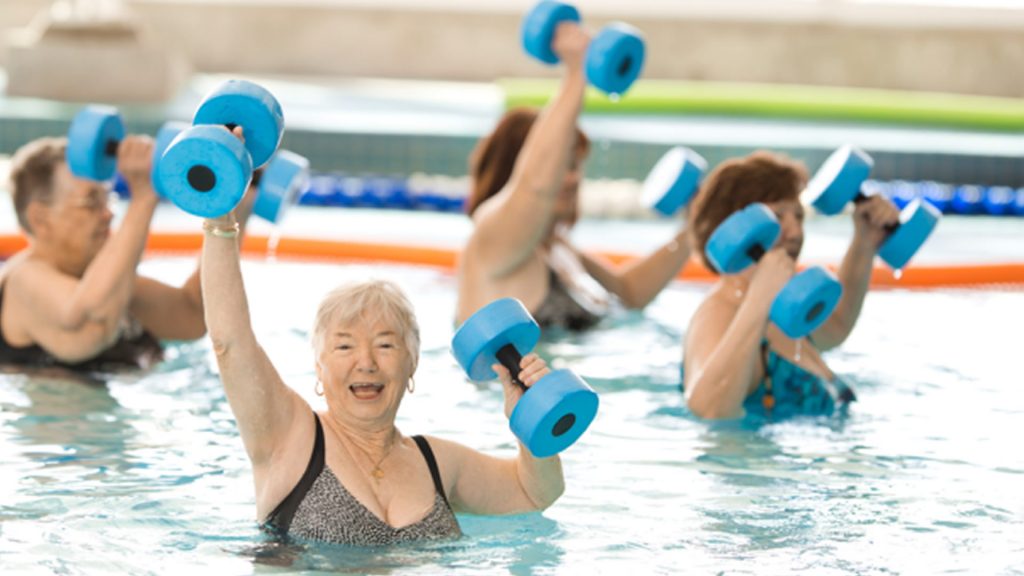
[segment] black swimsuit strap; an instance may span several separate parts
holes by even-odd
[[[299,506],[324,468],[325,462],[325,445],[323,429],[318,415],[314,411],[315,429],[315,439],[312,451],[307,467],[300,480],[288,495],[271,513],[267,519],[266,524],[282,535],[287,534],[295,514]]]
[[[433,452],[427,440],[422,435],[417,435],[412,437],[420,450],[427,464],[437,493],[441,495],[450,510],[451,506],[446,496],[441,479],[439,469]]]

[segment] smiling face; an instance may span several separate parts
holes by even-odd
[[[399,328],[379,315],[375,319],[364,313],[355,322],[345,322],[335,325],[326,336],[323,349],[319,353],[316,373],[323,384],[324,392],[330,410],[343,419],[371,423],[392,423],[414,369],[414,363]]]
[[[319,306],[313,332],[313,344],[318,378],[322,384],[330,411],[343,420],[372,427],[391,426],[407,385],[417,368],[419,351],[419,329],[411,303],[399,287],[391,281],[373,280],[344,285],[328,293]]]

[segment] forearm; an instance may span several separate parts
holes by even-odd
[[[828,321],[814,334],[813,339],[816,346],[821,349],[831,348],[839,345],[849,336],[860,314],[868,290],[876,251],[867,242],[855,236],[842,261],[837,276],[843,290],[841,297]]]
[[[576,124],[581,108],[586,81],[582,69],[568,69],[555,98],[541,113],[530,131],[514,169],[511,180],[526,189],[542,193],[553,201],[561,186],[575,148],[576,138]]]
[[[686,383],[685,388],[689,393],[687,401],[690,409],[701,418],[726,418],[740,416],[742,405],[749,393],[751,381],[754,379],[768,320],[769,304],[748,298],[740,307],[736,315],[707,359]]]
[[[624,289],[622,294],[618,294],[623,303],[629,308],[638,309],[647,306],[678,274],[689,259],[691,253],[689,240],[685,230],[680,230],[671,241],[646,257],[627,265],[622,275]]]
[[[123,222],[117,231],[107,242],[87,268],[70,303],[67,319],[70,326],[85,321],[116,325],[130,303],[137,267],[145,247],[150,222],[156,207],[155,197],[151,202],[148,198],[131,202]]]
[[[517,477],[523,491],[537,510],[545,509],[554,503],[564,492],[564,478],[560,458],[556,456],[540,459],[534,457],[521,443],[516,464]]]
[[[234,223],[233,219],[207,220],[204,224],[204,240],[200,263],[200,283],[206,327],[219,357],[236,339],[252,334],[250,315],[241,272],[239,238],[224,235],[226,231],[230,231]]]

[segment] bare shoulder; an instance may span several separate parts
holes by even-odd
[[[690,326],[690,331],[711,323],[717,324],[722,321],[728,322],[736,313],[741,302],[733,298],[729,298],[722,288],[717,287],[710,291],[691,317]]]

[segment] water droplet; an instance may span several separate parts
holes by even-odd
[[[602,151],[606,151],[610,149],[611,142],[607,139],[604,139],[600,140],[600,147]]]
[[[281,239],[281,232],[279,226],[275,225],[274,226],[268,238],[267,247],[267,261],[272,262],[276,261],[276,254],[277,248]]]
[[[893,271],[893,275],[895,279],[895,280],[899,281],[902,278],[903,274],[903,270],[901,269],[897,269]]]
[[[795,362],[800,362],[801,358],[802,343],[802,339],[796,341],[795,358]]]
[[[618,103],[621,99],[621,95],[617,93],[610,93],[608,96],[610,101],[614,103]]]

